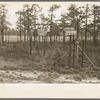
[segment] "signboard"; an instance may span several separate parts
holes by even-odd
[[[38,35],[41,36],[46,36],[47,32],[48,32],[48,28],[39,28],[38,31]]]
[[[76,35],[76,32],[74,28],[72,27],[68,28],[66,28],[64,29],[65,33],[65,35]]]
[[[65,35],[76,35],[76,31],[67,31],[66,30]]]

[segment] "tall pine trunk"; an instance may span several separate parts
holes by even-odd
[[[65,44],[65,32],[63,30],[63,44]]]
[[[87,11],[88,7],[87,9],[88,5],[86,5],[86,17],[85,30],[85,47],[86,49],[87,41]]]
[[[2,41],[1,40],[2,44],[1,42],[2,46],[4,43],[4,31],[5,30],[1,29],[1,33]]]

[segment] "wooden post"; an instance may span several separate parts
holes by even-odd
[[[7,29],[5,29],[5,42],[7,42]]]
[[[34,47],[35,45],[35,35],[34,37]]]
[[[76,46],[76,67],[79,67],[79,51],[78,49],[79,45],[79,41],[77,37]]]
[[[2,45],[2,40],[1,36],[2,36],[0,32],[0,37],[1,47]]]
[[[24,28],[24,42],[26,42],[26,30]]]
[[[18,40],[19,36],[17,31],[17,43],[19,39]]]
[[[50,46],[52,46],[52,37],[50,33]]]
[[[42,37],[42,43],[43,41],[43,35]]]
[[[28,30],[27,32],[27,43],[28,41]]]
[[[69,53],[68,62],[68,66],[71,67],[71,34],[69,37]]]
[[[45,41],[47,47],[47,39],[48,41],[47,35]]]
[[[55,36],[54,34],[53,38],[54,36],[53,41],[55,47],[55,40],[56,42]]]
[[[21,29],[20,32],[20,43],[21,41],[21,37],[22,39],[21,33]]]
[[[83,67],[83,61],[84,49],[84,39],[82,42],[82,60],[81,67]]]
[[[56,35],[55,47],[57,48],[58,42],[57,37]]]
[[[65,44],[65,31],[63,31],[63,44]]]
[[[39,44],[40,42],[40,35],[39,37]]]
[[[44,56],[45,54],[45,35],[44,37]]]
[[[73,66],[74,68],[75,60],[75,40],[73,35]]]
[[[32,52],[32,37],[30,37],[30,56]]]
[[[9,31],[7,32],[8,34],[8,43],[9,41]]]
[[[5,30],[1,29],[1,35],[2,39],[1,37],[2,41],[1,43],[3,46],[4,42],[4,31]]]

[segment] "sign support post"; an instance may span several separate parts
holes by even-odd
[[[79,38],[77,38],[76,43],[76,67],[80,66],[79,65],[79,48],[78,50],[79,46]]]
[[[75,67],[74,63],[75,65],[75,40],[73,35],[73,67]]]
[[[75,40],[74,40],[76,33],[75,29],[72,27],[68,28],[65,28],[64,32],[65,30],[65,35],[69,36],[69,52],[68,65],[69,67],[74,66],[75,58]],[[73,59],[72,62],[73,60],[73,65],[71,65],[71,57],[72,45],[72,35],[73,36],[73,40],[74,48],[73,55]]]
[[[83,59],[84,51],[84,39],[82,42],[82,63],[81,67],[83,67],[83,61],[84,57]]]
[[[69,35],[69,55],[68,62],[68,66],[71,67],[71,35]]]

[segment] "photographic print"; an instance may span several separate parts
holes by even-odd
[[[0,84],[8,83],[15,84],[20,83],[27,84],[25,83],[40,84],[49,83],[63,84],[72,83],[74,84],[79,83],[77,84],[86,83],[84,84],[93,83],[100,83],[100,3],[98,2],[43,2],[0,2]]]

